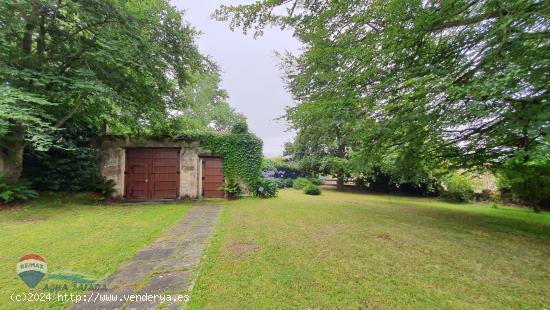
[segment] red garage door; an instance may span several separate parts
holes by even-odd
[[[126,149],[125,192],[126,199],[132,200],[176,199],[179,195],[179,149],[175,148],[131,148]]]
[[[224,192],[219,188],[224,184],[223,169],[223,160],[220,158],[204,157],[206,158],[202,158],[202,195],[205,197],[211,197],[220,198],[224,197]]]

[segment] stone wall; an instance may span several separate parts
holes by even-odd
[[[200,156],[206,156],[211,155],[210,151],[200,147],[198,142],[194,142],[176,141],[168,139],[158,139],[132,138],[115,136],[101,138],[100,144],[100,173],[108,179],[113,179],[116,183],[115,192],[114,196],[121,199],[124,194],[125,148],[134,147],[161,147],[180,148],[180,198],[199,198],[202,192],[201,171],[202,166]]]

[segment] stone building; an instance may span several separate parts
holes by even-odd
[[[223,170],[223,159],[210,151],[201,147],[198,142],[181,141],[173,139],[132,138],[123,136],[108,136],[102,138],[99,144],[100,148],[100,173],[107,179],[111,179],[116,183],[114,197],[137,201],[150,200],[169,200],[182,198],[219,197],[224,197],[224,193],[220,188],[224,183]]]

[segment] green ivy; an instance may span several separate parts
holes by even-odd
[[[224,161],[224,176],[226,179],[241,180],[245,182],[251,191],[255,192],[258,187],[258,183],[261,177],[262,153],[263,141],[249,132],[239,133],[231,132],[232,133],[214,134],[205,134],[200,140],[201,146],[208,149],[214,153],[223,157]]]

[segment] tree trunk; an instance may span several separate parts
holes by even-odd
[[[32,51],[33,34],[36,26],[37,20],[39,16],[40,10],[40,1],[34,0],[32,7],[32,11],[28,17],[25,21],[26,22],[25,27],[25,31],[23,35],[22,47],[24,54],[30,54]]]
[[[0,173],[4,175],[7,181],[16,181],[20,179],[23,167],[23,154],[25,146],[25,142],[24,138],[25,132],[23,127],[19,125],[15,125],[9,138],[4,141],[4,148],[0,152]]]
[[[337,176],[337,190],[339,191],[343,191],[344,189],[344,177],[343,173],[338,173]]]

